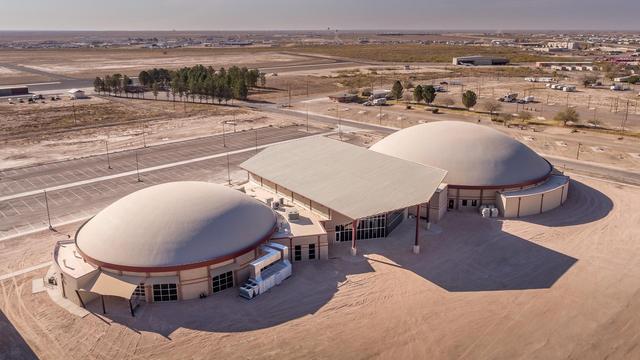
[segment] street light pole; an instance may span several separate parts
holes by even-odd
[[[223,147],[226,147],[226,140],[225,127],[226,121],[224,121],[222,122],[223,128]]]
[[[255,131],[255,152],[257,155],[258,149],[258,128],[256,128]]]
[[[49,206],[48,205],[48,199],[46,190],[43,190],[45,199],[45,204],[47,213],[48,223],[49,227],[48,225],[49,230],[53,230],[53,227],[51,223]]]
[[[142,124],[142,128],[143,144],[144,148],[147,148],[146,140],[145,129],[144,124]]]
[[[136,149],[135,153],[136,167],[137,180],[138,182],[142,182],[141,177],[140,179],[139,166],[138,152]]]
[[[230,165],[229,152],[227,152],[226,155],[227,168],[228,178],[228,184],[231,185],[230,169]]]
[[[108,164],[108,169],[112,169],[111,165],[110,164],[110,160],[108,144],[108,140],[105,140],[106,151],[106,155]]]

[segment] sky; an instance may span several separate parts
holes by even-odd
[[[380,30],[384,29],[449,30],[627,30],[640,31],[640,0],[383,0],[182,0],[0,0],[0,30],[283,30],[362,29]]]

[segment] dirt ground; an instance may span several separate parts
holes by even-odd
[[[300,64],[311,58],[265,49],[204,49],[79,49],[57,50],[3,50],[1,62],[15,65],[38,72],[50,73],[62,76],[91,79],[97,76],[119,72],[124,74],[136,76],[140,71],[156,67],[162,67],[170,69],[201,64],[216,67],[228,67],[232,65],[247,66],[275,66],[287,64]],[[11,84],[2,77],[13,76],[0,71],[0,83]]]
[[[492,124],[488,116],[462,111],[440,109],[440,114],[435,115],[425,110],[425,106],[415,106],[410,110],[406,109],[403,103],[380,107],[374,106],[368,107],[358,104],[339,104],[322,97],[295,104],[294,109],[305,112],[308,108],[310,113],[318,113],[334,117],[337,125],[339,119],[351,119],[361,122],[378,124],[395,128],[404,128],[421,123],[444,120],[459,120],[476,121],[480,118],[482,124],[491,126],[512,136],[538,152],[547,155],[552,155],[570,158],[575,158],[580,144],[580,159],[632,170],[640,171],[640,139],[633,137],[622,137],[618,134],[610,134],[593,131],[581,130],[574,132],[572,128],[568,128],[552,126],[529,126],[523,130],[515,126],[508,128],[499,123]]]
[[[48,101],[44,104],[0,104],[0,116],[5,115],[5,119],[0,126],[0,133],[4,138],[0,152],[1,169],[104,153],[106,149],[105,141],[109,144],[110,152],[169,142],[222,133],[223,126],[229,131],[238,131],[267,126],[286,126],[294,123],[294,119],[281,115],[276,116],[242,108],[207,104],[133,100],[109,97],[93,97],[89,99],[73,101],[66,99],[54,102]]]
[[[28,354],[27,345],[41,359],[174,358],[390,358],[511,359],[516,358],[627,359],[640,357],[640,262],[640,235],[639,188],[573,176],[569,198],[563,207],[543,215],[517,220],[484,219],[474,213],[450,213],[430,231],[423,230],[421,255],[411,254],[413,224],[408,220],[388,239],[359,241],[359,256],[348,256],[348,246],[333,248],[330,260],[294,264],[294,276],[270,292],[250,302],[238,297],[235,289],[208,298],[180,303],[143,305],[132,319],[122,301],[107,300],[108,315],[102,317],[95,303],[90,307],[96,313],[80,319],[53,304],[46,293],[31,294],[31,278],[44,275],[45,269],[1,282],[0,308],[10,323],[1,325],[3,334],[24,339],[12,343],[14,354]],[[47,233],[14,240],[0,248],[0,259],[12,266],[28,266],[45,260],[54,241],[72,230],[72,226],[58,234]]]

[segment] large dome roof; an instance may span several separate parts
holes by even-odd
[[[510,185],[522,185],[539,181],[545,178],[552,169],[548,162],[522,143],[498,131],[485,126],[459,121],[439,121],[410,127],[392,134],[373,145],[370,149],[381,153],[426,165],[437,167],[448,171],[444,181],[452,186],[485,187],[506,187]]]
[[[221,185],[203,182],[173,182],[154,186],[129,194],[105,208],[81,227],[76,234],[76,244],[81,253],[89,261],[108,268],[136,271],[161,271],[200,266],[226,260],[252,249],[272,234],[276,224],[276,216],[270,208],[245,194]]]

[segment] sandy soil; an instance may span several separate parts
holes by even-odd
[[[4,122],[1,129],[11,139],[4,142],[0,151],[1,169],[104,153],[105,149],[105,140],[109,142],[110,152],[141,147],[145,144],[152,145],[221,133],[224,122],[236,122],[236,131],[268,126],[286,126],[294,123],[295,119],[285,116],[274,116],[255,111],[228,106],[194,103],[175,103],[167,102],[94,97],[86,100],[76,101],[75,109],[78,124],[74,125],[73,101],[67,100],[37,104],[0,105],[0,114],[7,113],[9,122]],[[226,125],[226,131],[233,131],[233,125]]]
[[[422,236],[422,253],[414,256],[410,251],[414,224],[407,222],[388,239],[360,241],[358,257],[348,256],[348,246],[334,248],[330,260],[295,264],[293,277],[269,293],[250,302],[240,299],[234,289],[203,300],[182,303],[143,305],[134,319],[128,316],[123,301],[107,300],[108,316],[99,315],[96,303],[91,307],[97,314],[80,319],[53,304],[45,293],[31,294],[31,278],[42,275],[45,269],[1,283],[0,308],[12,325],[0,327],[4,334],[16,331],[41,359],[120,358],[286,358],[441,358],[508,359],[519,358],[626,359],[640,357],[640,263],[636,260],[640,254],[640,228],[632,225],[640,223],[640,189],[574,176],[568,202],[560,209],[535,217],[508,221],[484,219],[472,213],[449,213],[443,222]],[[0,249],[0,258],[5,262],[19,249],[39,248],[39,252],[22,257],[22,267],[42,260],[42,254],[50,252],[51,233],[20,240]],[[16,341],[13,347],[25,347]]]
[[[228,67],[232,65],[247,66],[277,66],[287,64],[297,64],[309,61],[309,57],[273,51],[266,49],[172,49],[168,50],[134,49],[76,49],[72,50],[3,51],[2,62],[23,66],[28,69],[65,76],[90,79],[110,73],[118,72],[130,75],[137,75],[140,70],[158,67],[162,67],[171,69],[199,64],[210,65],[216,67]],[[11,74],[0,74],[0,83],[8,83],[4,77]]]
[[[581,130],[575,133],[569,128],[546,126],[527,127],[524,131],[516,127],[508,128],[498,124],[491,125],[487,116],[460,111],[441,109],[441,114],[434,115],[424,110],[424,106],[414,107],[408,111],[403,104],[380,107],[367,107],[357,104],[338,104],[325,98],[315,98],[295,105],[296,109],[303,111],[307,109],[313,113],[319,113],[337,118],[350,119],[362,122],[379,124],[396,128],[403,128],[426,122],[442,120],[463,120],[476,121],[481,118],[483,124],[492,126],[498,130],[505,132],[542,154],[575,158],[580,143],[580,159],[587,160],[632,170],[640,171],[640,139],[632,137],[621,137],[617,135]]]

